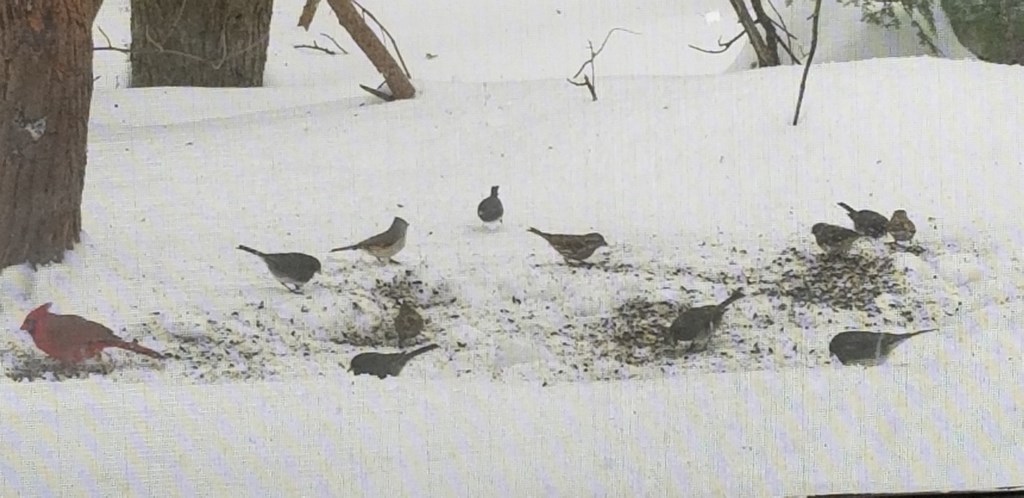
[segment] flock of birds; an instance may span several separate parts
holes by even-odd
[[[20,328],[28,332],[39,349],[62,364],[73,365],[97,356],[106,348],[120,348],[158,359],[164,358],[162,354],[133,342],[125,341],[103,325],[75,315],[58,315],[50,312],[51,302],[30,311]],[[890,218],[870,210],[857,210],[840,201],[854,225],[854,229],[818,222],[811,229],[817,244],[829,258],[845,256],[855,242],[862,237],[880,238],[891,235],[896,245],[910,243],[917,229],[904,210],[896,210]],[[665,339],[673,344],[687,343],[686,353],[699,353],[706,350],[713,334],[720,326],[728,306],[745,295],[742,289],[735,289],[727,299],[718,304],[693,307],[683,311],[668,327]],[[895,347],[912,337],[935,329],[928,329],[906,334],[893,334],[862,331],[850,331],[837,334],[830,342],[829,351],[844,365],[871,366],[881,364]],[[260,257],[276,280],[292,293],[301,293],[301,288],[322,270],[320,261],[311,255],[300,253],[265,253],[240,244],[237,248]],[[368,374],[383,378],[397,376],[412,358],[439,348],[437,344],[429,344],[414,350],[391,353],[368,352],[357,354],[350,362],[349,370],[356,375]],[[329,252],[361,250],[375,257],[381,264],[401,264],[393,259],[405,246],[409,223],[396,216],[387,230],[354,244],[333,249]],[[590,265],[584,261],[600,248],[609,245],[600,233],[574,234],[546,233],[531,227],[528,231],[541,237],[571,265]],[[424,329],[424,320],[413,306],[401,301],[394,323],[400,348]],[[498,196],[498,186],[493,186],[489,196],[478,204],[477,215],[486,226],[493,227],[502,222],[504,208]]]

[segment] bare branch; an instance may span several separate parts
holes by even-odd
[[[594,65],[595,59],[604,49],[612,34],[617,31],[621,31],[637,35],[641,34],[625,28],[617,28],[609,30],[599,48],[595,51],[592,41],[588,40],[588,47],[590,54],[590,58],[581,65],[579,69],[568,81],[575,86],[584,86],[588,88],[592,97],[592,101],[598,101],[595,88],[596,82],[596,73]],[[590,75],[583,75],[583,82],[573,81],[577,78],[585,71],[588,66],[590,69]]]
[[[411,75],[406,65],[398,47],[397,43],[394,38],[384,25],[376,18],[374,14],[361,5],[357,0],[351,0],[351,3],[360,9],[364,17],[369,17],[378,26],[391,42],[391,43],[394,48],[399,62],[405,74],[406,78],[412,79]]]
[[[310,49],[320,51],[325,53],[329,55],[337,55],[338,53],[328,48],[323,47],[319,46],[315,40],[312,45],[305,44],[301,44],[293,45],[293,48],[300,49]]]
[[[347,55],[350,53],[342,47],[341,46],[331,35],[324,33],[320,33],[320,35],[329,39],[342,54]]]
[[[131,50],[129,48],[121,47],[114,47],[109,37],[101,27],[97,25],[97,28],[106,41],[107,45],[99,47],[93,47],[93,51],[114,51],[127,54],[131,54]]]
[[[793,126],[797,126],[806,86],[806,82],[815,52],[818,39],[818,31],[820,15],[820,11],[822,0],[815,0],[815,8],[813,14],[811,47],[804,69],[799,90],[799,94],[793,121]]]
[[[312,21],[316,13],[320,0],[307,0],[303,8],[297,25],[308,31]]]
[[[731,45],[741,38],[746,32],[742,31],[728,41],[723,43],[720,36],[718,41],[719,49],[706,49],[690,44],[688,47],[701,52],[712,54],[718,54],[723,53],[729,49]]]

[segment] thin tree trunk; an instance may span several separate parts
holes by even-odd
[[[793,126],[797,126],[798,122],[806,87],[806,83],[815,53],[818,39],[818,32],[822,0],[815,0],[815,5],[813,14],[811,47],[805,64],[799,90],[799,94],[793,121]]]
[[[272,0],[131,0],[132,49],[131,54],[131,87],[176,86],[209,87],[262,87],[272,13]]]
[[[779,62],[777,53],[770,51],[755,22],[748,11],[744,0],[729,0],[735,11],[741,24],[751,43],[759,60],[759,67],[778,66]]]
[[[764,9],[761,0],[750,0],[752,8],[757,16],[756,22],[760,24],[764,30],[766,49],[770,58],[768,61],[768,66],[777,66],[781,64],[778,55],[778,35],[770,17]]]
[[[395,100],[413,98],[416,91],[402,69],[380,40],[365,22],[350,0],[328,0],[329,4],[335,12],[340,23],[348,32],[354,41],[366,55],[371,62],[384,78]]]
[[[0,11],[0,269],[23,263],[36,265],[62,261],[64,253],[80,241],[82,196],[86,165],[88,121],[93,87],[92,68],[93,54],[91,28],[103,0],[2,0]]]

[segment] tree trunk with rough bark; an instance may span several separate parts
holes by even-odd
[[[760,31],[757,27],[757,22],[752,18],[744,0],[729,0],[738,17],[740,23],[757,55],[759,62],[759,67],[777,66],[780,65],[780,60],[776,51],[769,49],[768,44]]]
[[[350,0],[327,0],[329,4],[335,12],[340,24],[346,29],[354,41],[366,55],[384,78],[395,100],[414,98],[416,91],[402,69],[384,45],[367,24]]]
[[[93,44],[91,28],[103,0],[1,0],[0,5],[0,269],[24,263],[37,265],[63,261],[64,252],[80,241],[82,196],[87,158],[87,135],[93,84]]]
[[[272,0],[131,0],[131,23],[132,45],[131,55],[132,87],[174,86],[211,87],[262,87],[272,12]]]

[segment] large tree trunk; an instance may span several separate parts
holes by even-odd
[[[88,122],[93,85],[92,73],[93,47],[91,29],[102,0],[1,0],[0,5],[0,171],[0,269],[26,262],[35,265],[62,261],[64,252],[78,243],[81,227],[81,204],[86,163]]]
[[[412,99],[415,95],[415,89],[401,68],[381,41],[370,28],[350,0],[327,0],[329,4],[335,12],[340,24],[346,29],[354,41],[366,55],[378,71],[382,74],[394,99]]]
[[[131,0],[131,23],[132,45],[131,55],[132,87],[173,86],[217,87],[262,87],[272,11],[272,0]]]

